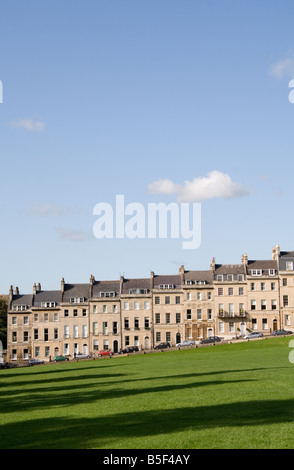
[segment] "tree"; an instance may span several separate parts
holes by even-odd
[[[4,297],[0,297],[0,341],[2,341],[3,348],[6,349],[7,345],[7,314],[8,306],[7,299]]]

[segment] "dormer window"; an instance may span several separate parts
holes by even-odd
[[[85,298],[83,297],[79,298],[81,297],[76,297],[78,298],[70,298],[70,303],[83,303],[85,302]]]
[[[44,308],[52,308],[56,307],[56,302],[41,302],[41,307]]]
[[[174,284],[162,284],[158,286],[160,287],[158,288],[163,289],[173,289],[175,288]]]
[[[270,276],[274,276],[275,274],[275,269],[269,269],[269,274]]]
[[[14,305],[13,308],[14,311],[26,311],[28,308],[28,306],[26,305]]]
[[[149,289],[130,289],[129,292],[131,294],[145,294],[149,292]]]
[[[260,269],[252,269],[251,271],[251,275],[254,276],[261,276],[262,274],[262,270]]]
[[[105,298],[109,298],[114,297],[116,296],[116,292],[111,291],[109,292],[100,292],[100,297]]]
[[[286,264],[286,270],[289,271],[293,271],[293,261],[287,261]]]

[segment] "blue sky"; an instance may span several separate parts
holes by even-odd
[[[33,282],[41,282],[43,289],[59,289],[61,276],[68,282],[88,282],[91,273],[98,279],[116,279],[123,274],[127,277],[148,277],[152,269],[157,274],[177,273],[181,263],[188,269],[208,269],[213,256],[217,263],[240,263],[242,253],[248,253],[249,259],[268,259],[273,245],[279,243],[282,250],[294,250],[293,196],[294,104],[289,101],[289,81],[294,78],[294,1],[252,0],[71,0],[1,0],[0,5],[0,78],[3,88],[3,101],[0,105],[1,211],[1,246],[0,293],[7,293],[11,284],[19,286],[21,292],[32,292]],[[183,251],[181,239],[96,239],[93,234],[94,217],[93,209],[97,203],[106,202],[114,207],[117,194],[124,195],[126,204],[136,202],[145,206],[153,202],[200,202],[202,211],[200,248]]]

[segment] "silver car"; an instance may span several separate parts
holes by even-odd
[[[176,347],[180,347],[185,346],[195,345],[195,341],[189,340],[185,340],[181,342],[176,344]]]
[[[244,336],[244,339],[250,339],[263,337],[263,334],[259,332],[252,332],[248,334],[249,335]]]

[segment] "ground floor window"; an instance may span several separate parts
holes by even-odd
[[[224,333],[224,322],[219,322],[218,327],[219,325],[219,333]]]
[[[286,314],[285,317],[285,324],[286,326],[290,326],[291,325],[290,316],[291,315]]]

